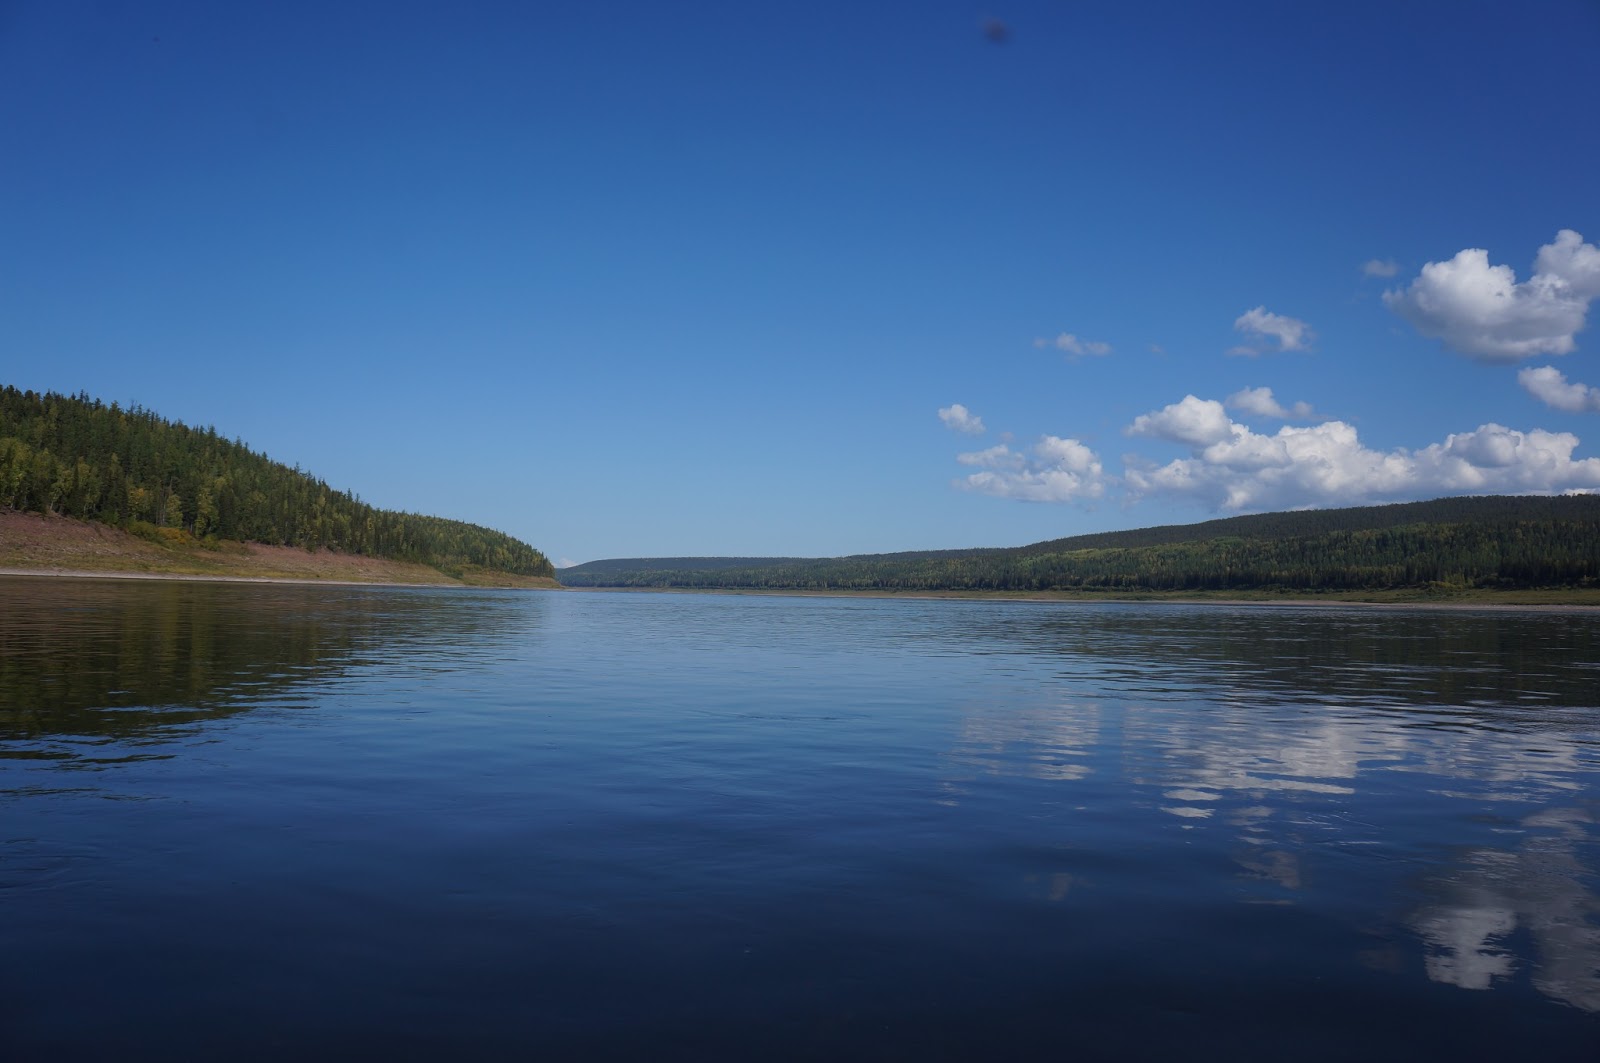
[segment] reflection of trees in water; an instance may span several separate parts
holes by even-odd
[[[1442,706],[1465,715],[1491,715],[1534,708],[1593,706],[1600,681],[1600,620],[1589,614],[1489,611],[1144,605],[1063,605],[971,612],[964,627],[944,633],[963,642],[1009,645],[1022,654],[1056,657],[1064,674],[1090,677],[1103,688],[1159,700],[1225,684],[1242,693],[1299,702],[1354,699],[1369,707]]]
[[[332,679],[368,661],[418,669],[460,667],[469,656],[513,637],[536,616],[523,597],[476,593],[280,585],[247,585],[168,581],[104,581],[35,579],[0,579],[0,627],[6,652],[0,656],[0,739],[7,741],[6,757],[66,757],[66,753],[40,746],[58,738],[114,740],[152,738],[197,722],[245,711],[266,697],[282,696],[305,684]]]

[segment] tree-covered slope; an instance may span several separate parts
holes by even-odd
[[[1443,584],[1464,587],[1531,587],[1584,586],[1600,584],[1600,496],[1542,497],[1457,497],[1387,506],[1261,514],[1200,523],[1079,536],[1012,548],[930,551],[820,559],[630,559],[594,562],[558,573],[568,586],[888,590],[1085,590],[1126,591],[1262,589],[1361,590]]]
[[[692,570],[706,572],[751,569],[765,569],[780,566],[813,564],[817,559],[786,557],[676,557],[672,558],[631,558],[598,560],[560,570],[560,575],[575,574],[578,578],[590,579],[640,571],[659,571]]]
[[[137,529],[178,529],[198,539],[220,539],[331,549],[354,554],[421,563],[446,569],[470,566],[527,576],[551,576],[554,568],[541,552],[503,533],[459,521],[378,509],[309,475],[219,436],[213,428],[195,429],[140,408],[126,409],[81,395],[40,394],[0,387],[0,507],[50,514],[55,513]]]

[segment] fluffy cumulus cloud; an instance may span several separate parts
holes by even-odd
[[[1279,404],[1270,387],[1244,388],[1228,396],[1225,402],[1226,407],[1256,416],[1283,420],[1292,419],[1306,420],[1314,416],[1312,405],[1299,400],[1289,407]]]
[[[938,416],[948,429],[962,433],[976,435],[981,434],[986,430],[981,417],[974,415],[963,405],[958,403],[938,410]]]
[[[1223,511],[1262,510],[1341,505],[1449,494],[1556,492],[1600,488],[1600,458],[1574,459],[1577,436],[1540,430],[1520,431],[1489,423],[1418,450],[1376,451],[1362,444],[1354,427],[1336,420],[1309,427],[1284,426],[1271,436],[1230,421],[1225,432],[1216,426],[1215,415],[1222,404],[1210,403],[1204,421],[1184,419],[1173,411],[1197,414],[1208,401],[1190,398],[1136,420],[1128,432],[1160,436],[1188,444],[1191,456],[1160,465],[1130,458],[1123,478],[1131,498],[1154,496],[1192,500]],[[1204,430],[1190,428],[1203,422]]]
[[[1233,426],[1221,403],[1214,400],[1202,400],[1191,394],[1179,402],[1166,406],[1162,410],[1138,416],[1126,430],[1127,435],[1153,437],[1196,446],[1202,446],[1222,441],[1229,437]]]
[[[1147,497],[1192,502],[1224,513],[1351,505],[1458,494],[1523,493],[1551,494],[1600,491],[1600,457],[1575,457],[1580,440],[1572,433],[1513,429],[1492,422],[1417,449],[1376,450],[1362,443],[1354,426],[1336,419],[1307,426],[1285,425],[1267,434],[1230,419],[1228,408],[1275,418],[1288,413],[1267,388],[1247,388],[1228,397],[1227,404],[1193,395],[1134,419],[1125,434],[1183,446],[1188,454],[1161,464],[1135,454],[1125,456],[1121,477],[1106,472],[1100,455],[1079,440],[1047,435],[1031,448],[1016,450],[1009,442],[959,455],[957,461],[976,470],[954,484],[962,488],[999,497],[1038,502],[1078,502],[1103,498],[1111,488],[1120,488],[1129,503]],[[1523,371],[1524,387],[1565,408],[1600,409],[1600,390],[1570,383],[1549,368]]]
[[[955,482],[960,487],[994,496],[1032,502],[1065,502],[1097,499],[1104,495],[1108,483],[1099,454],[1077,440],[1046,435],[1027,453],[1016,452],[1003,445],[958,457],[963,464],[987,466],[982,470]]]
[[[1572,230],[1561,230],[1552,243],[1541,247],[1535,262],[1535,274],[1558,277],[1569,285],[1574,293],[1585,299],[1600,297],[1600,248],[1585,242],[1580,234]]]
[[[1537,253],[1532,276],[1519,283],[1510,265],[1490,265],[1486,249],[1465,248],[1448,261],[1427,263],[1407,288],[1385,292],[1384,303],[1424,335],[1440,340],[1453,350],[1484,362],[1512,363],[1541,354],[1564,355],[1575,349],[1574,335],[1585,326],[1589,303],[1600,295],[1600,249],[1572,230],[1563,230]]]
[[[1062,332],[1054,340],[1038,339],[1034,341],[1036,347],[1043,348],[1052,347],[1065,353],[1070,360],[1085,357],[1102,357],[1111,353],[1113,349],[1110,344],[1099,341],[1087,340],[1070,333]]]
[[[1260,341],[1275,342],[1279,351],[1298,351],[1308,349],[1313,336],[1307,323],[1298,319],[1267,311],[1264,306],[1259,306],[1239,316],[1234,323],[1235,329]],[[1243,350],[1236,348],[1228,353],[1256,353],[1253,349],[1247,348]]]
[[[1549,406],[1568,412],[1600,412],[1600,388],[1568,381],[1565,375],[1552,366],[1523,368],[1518,374],[1518,381],[1523,388]]]
[[[1391,278],[1397,275],[1399,270],[1398,264],[1392,260],[1371,259],[1363,264],[1362,269],[1363,275],[1367,277]]]

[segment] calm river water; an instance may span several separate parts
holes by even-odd
[[[1234,1059],[1600,1059],[1600,614],[416,590],[0,578],[0,1057],[19,1060],[372,1058],[901,1059],[1097,1058]]]

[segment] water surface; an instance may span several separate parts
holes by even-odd
[[[950,1058],[1125,1055],[1238,1059],[1593,1058],[1600,1049],[1600,618],[1593,614],[412,590],[0,578],[0,1056],[19,1059],[326,1058]]]

